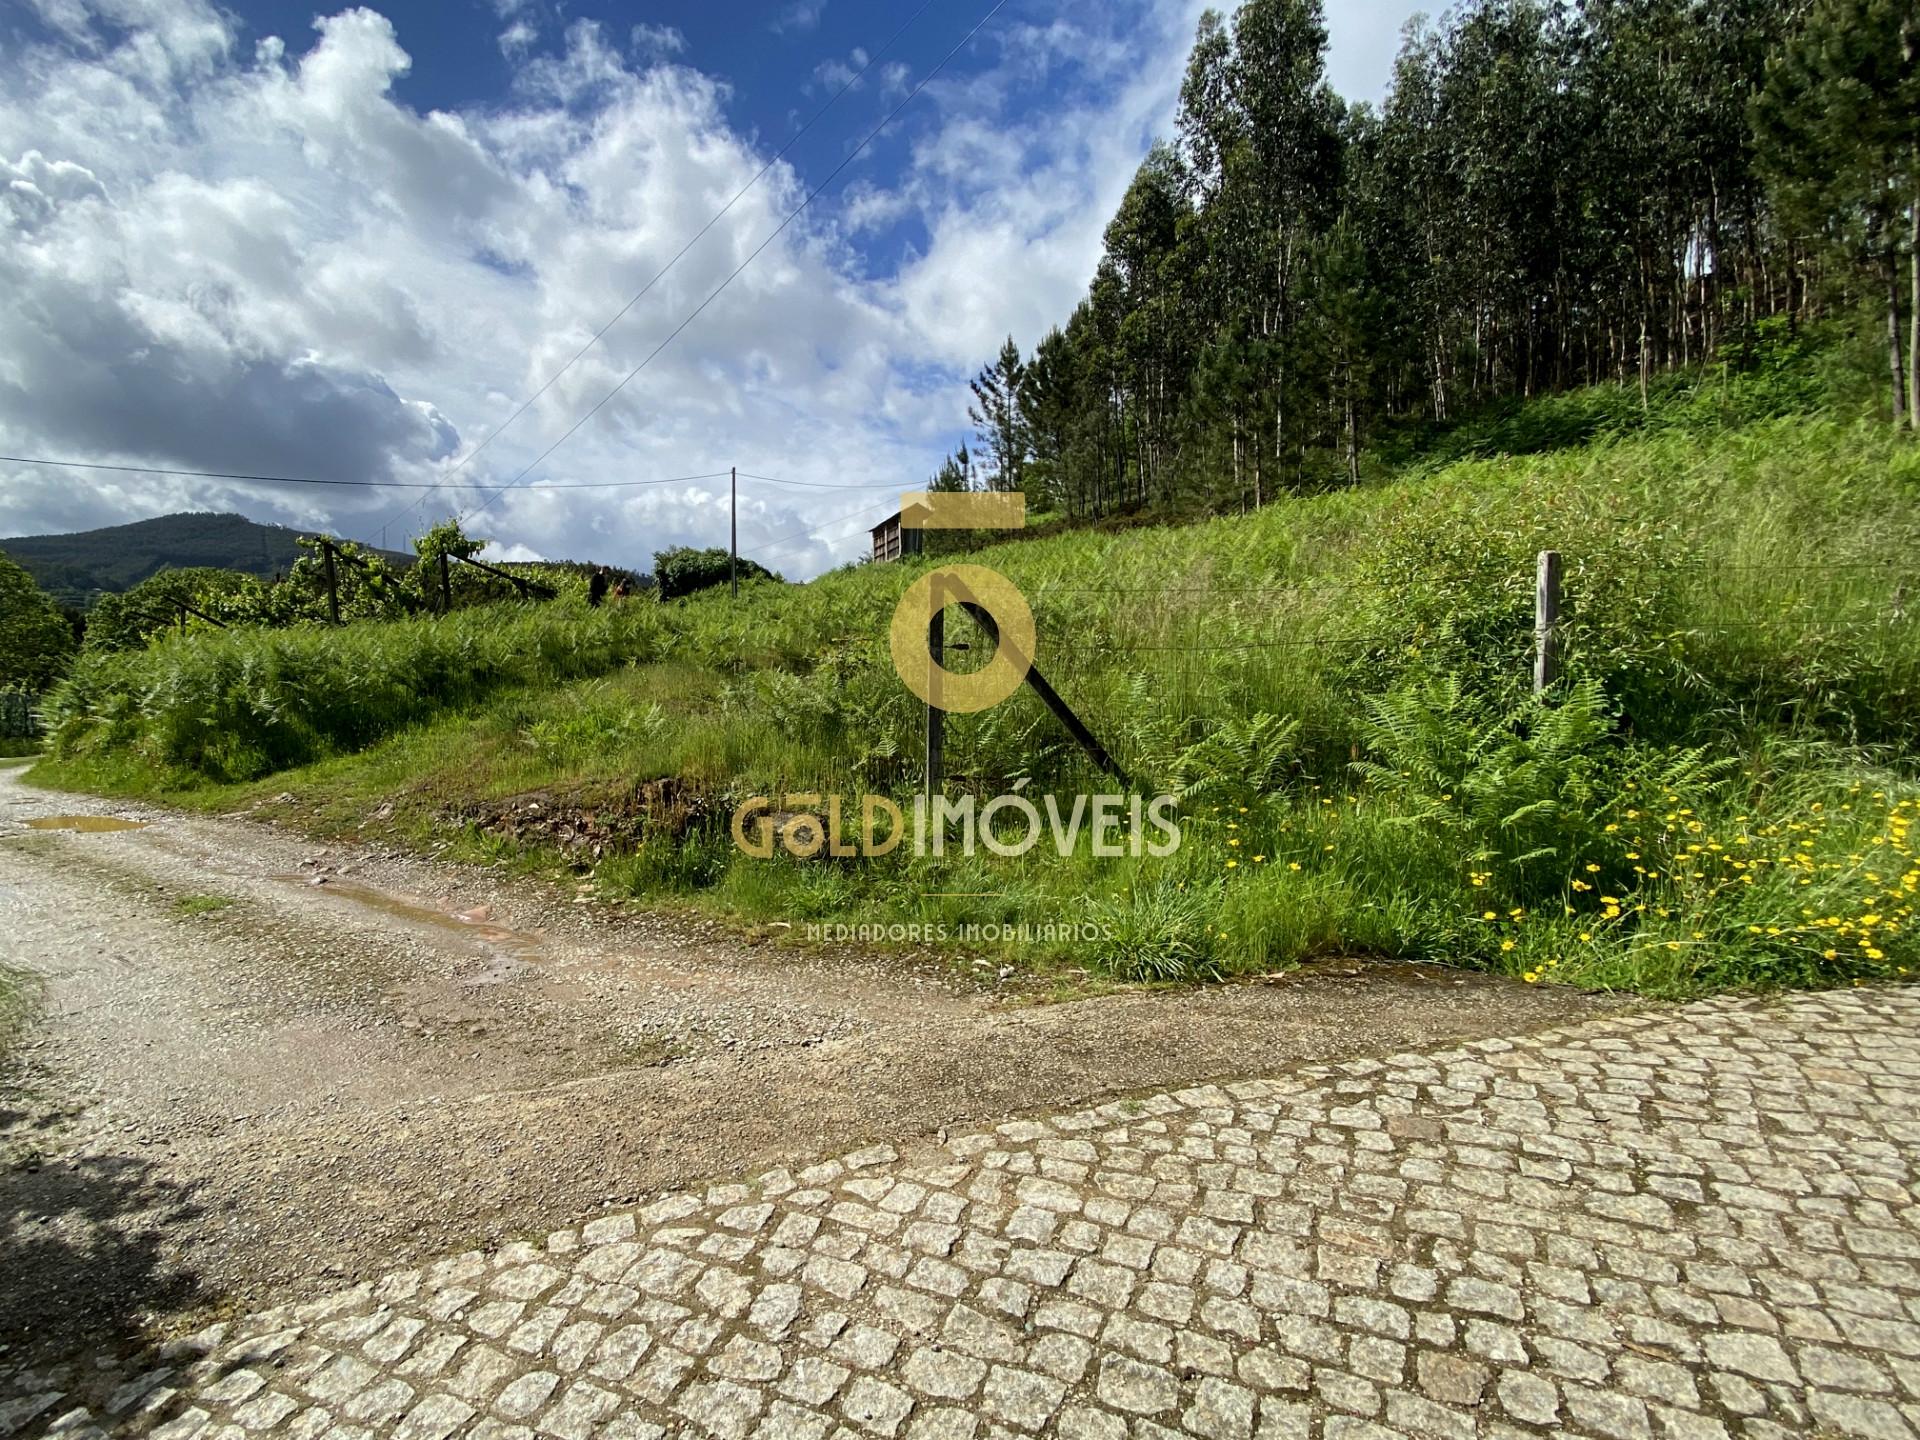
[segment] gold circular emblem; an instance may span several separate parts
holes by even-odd
[[[929,572],[913,583],[901,598],[890,627],[890,650],[896,669],[910,690],[926,703],[948,713],[969,714],[987,710],[1011,696],[1023,682],[1035,658],[1037,634],[1033,613],[1026,599],[1012,582],[989,567],[958,565]],[[929,626],[933,617],[952,604],[974,605],[988,613],[999,633],[994,660],[977,672],[955,673],[933,659],[929,645]]]

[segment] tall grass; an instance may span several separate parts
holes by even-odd
[[[409,725],[509,688],[554,685],[599,674],[651,651],[662,633],[657,608],[639,605],[590,610],[583,605],[542,608],[504,604],[432,618],[331,628],[241,629],[167,637],[139,652],[87,654],[46,705],[45,714],[58,754],[131,750],[153,763],[224,781],[248,779],[338,753],[355,751]]]
[[[1034,604],[1039,665],[1145,791],[1184,794],[1187,845],[1167,862],[1039,854],[1019,863],[895,858],[871,865],[748,861],[729,846],[723,818],[740,798],[798,792],[909,794],[917,780],[922,711],[892,670],[887,621],[924,560],[668,604],[512,606],[353,628],[187,635],[136,654],[87,658],[48,706],[55,757],[40,773],[149,787],[244,783],[306,765],[314,793],[363,801],[393,791],[423,816],[541,788],[602,797],[670,777],[681,789],[675,818],[598,867],[602,886],[625,895],[697,897],[745,916],[789,921],[905,917],[949,926],[1090,917],[1115,937],[1094,958],[1129,978],[1242,972],[1350,949],[1677,993],[1728,985],[1837,982],[1913,965],[1910,757],[1920,736],[1920,635],[1903,585],[1920,532],[1920,457],[1881,427],[1815,415],[1773,415],[1791,378],[1732,399],[1706,377],[1662,389],[1665,421],[1590,425],[1566,420],[1623,404],[1617,393],[1570,397],[1503,421],[1582,440],[1579,446],[1416,467],[1394,481],[1193,525],[1004,542],[968,558],[1006,572]],[[1041,794],[1110,788],[1030,693],[948,724],[948,768],[957,790]],[[1566,684],[1544,707],[1530,699],[1534,559],[1557,548],[1567,564]],[[981,663],[991,641],[953,620],[960,664]],[[1723,868],[1734,850],[1776,851],[1744,871]]]

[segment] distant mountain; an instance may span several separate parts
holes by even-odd
[[[221,568],[268,578],[286,573],[300,554],[296,541],[305,532],[281,526],[261,524],[236,514],[184,513],[77,533],[0,539],[0,549],[26,569],[59,603],[83,609],[91,607],[101,593],[121,593],[161,570],[195,567]],[[396,563],[413,564],[413,555],[384,551]]]

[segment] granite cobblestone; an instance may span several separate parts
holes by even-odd
[[[888,1145],[660,1199],[490,1254],[474,1252],[221,1324],[151,1355],[0,1374],[0,1440],[110,1436],[182,1440],[666,1440],[1005,1440],[1043,1434],[1070,1440],[1359,1440],[1390,1436],[1708,1440],[1804,1434],[1920,1438],[1920,990],[1860,990],[1771,1002],[1721,1000],[1524,1037],[1314,1067],[1010,1123],[903,1153]]]

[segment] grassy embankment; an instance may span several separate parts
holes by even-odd
[[[1911,826],[1920,798],[1909,761],[1920,733],[1920,630],[1901,584],[1920,536],[1920,453],[1870,420],[1845,418],[1805,356],[1744,377],[1715,372],[1668,381],[1645,412],[1637,392],[1583,391],[1452,432],[1359,491],[1285,500],[1244,519],[1006,543],[968,558],[1006,572],[1035,605],[1042,667],[1148,793],[1181,793],[1186,844],[1170,859],[1061,857],[1046,843],[1021,860],[756,861],[736,853],[725,829],[733,804],[753,794],[913,792],[921,715],[887,659],[886,625],[916,566],[855,568],[802,587],[763,586],[667,606],[496,608],[401,624],[191,636],[83,665],[53,702],[55,748],[36,780],[223,808],[292,793],[291,813],[321,833],[393,835],[460,855],[554,866],[579,857],[467,824],[538,794],[546,815],[594,812],[611,846],[592,868],[601,893],[710,907],[749,921],[1093,922],[1112,931],[1099,946],[1021,946],[1023,962],[1094,965],[1129,979],[1254,972],[1325,953],[1361,952],[1487,966],[1537,981],[1627,987],[1664,995],[1901,975],[1920,963]],[[1029,795],[1107,789],[1031,696],[949,724],[953,788],[988,797],[1024,781]],[[1568,567],[1567,681],[1543,706],[1528,697],[1534,556],[1558,548]]]

